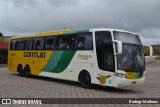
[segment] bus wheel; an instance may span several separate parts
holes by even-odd
[[[91,77],[89,73],[85,71],[85,72],[80,73],[80,75],[79,79],[80,83],[83,88],[91,88]]]
[[[25,77],[30,78],[31,76],[31,71],[29,66],[27,64],[27,67],[26,65],[24,69],[25,73]]]
[[[19,75],[19,76],[24,77],[25,75],[22,65],[18,65],[17,71]]]

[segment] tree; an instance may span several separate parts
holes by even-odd
[[[3,35],[0,31],[0,37],[3,37]]]

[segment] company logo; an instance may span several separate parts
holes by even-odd
[[[11,104],[11,99],[2,99],[2,104]]]
[[[39,99],[2,99],[2,104],[6,104],[4,105],[9,104],[42,104],[42,101]]]
[[[88,60],[90,58],[92,58],[92,55],[83,55],[79,54],[78,57],[79,59]]]
[[[45,58],[45,52],[24,52],[24,57],[39,58]]]
[[[97,78],[101,84],[105,84],[106,83],[106,79],[107,79],[111,76],[107,75],[109,76],[103,76],[97,77]]]

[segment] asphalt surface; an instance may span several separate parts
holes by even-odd
[[[157,60],[152,63],[146,65],[146,80],[144,85],[142,86],[134,87],[118,88],[104,87],[96,85],[93,86],[92,89],[85,89],[81,87],[79,83],[49,78],[45,77],[35,76],[32,78],[18,77],[17,73],[9,72],[6,67],[0,67],[0,98],[160,98],[160,60]],[[93,107],[160,107],[160,105],[146,104],[137,105],[133,104],[127,104],[129,105],[123,104],[122,105],[116,104],[106,104],[108,105],[102,104],[86,104],[88,105],[82,104],[57,104],[51,105],[47,104],[49,105],[7,105],[7,106],[16,106],[14,107],[21,106],[29,106],[38,107],[40,106],[45,107],[43,106],[49,107],[53,106],[60,107],[74,107],[72,106],[79,107],[86,107],[84,106]],[[5,104],[1,106],[6,106]]]

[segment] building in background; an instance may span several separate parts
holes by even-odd
[[[2,36],[4,37],[0,37],[0,64],[7,64],[8,55],[8,51],[9,39],[11,37],[7,36],[9,37]]]

